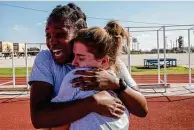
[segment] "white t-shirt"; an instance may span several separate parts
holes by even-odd
[[[136,82],[134,80],[131,76],[131,75],[128,70],[124,62],[118,58],[117,57],[116,64],[117,65],[119,66],[119,72],[115,75],[117,75],[117,77],[124,79],[129,87],[132,87],[137,86]]]
[[[100,115],[94,112],[93,112],[82,118],[72,123],[71,122],[70,130],[128,130],[129,128],[129,114],[127,110],[126,110],[122,117],[118,119],[108,117]],[[64,78],[59,91],[58,95],[51,100],[53,102],[65,102],[74,100],[78,99],[82,99],[95,94],[99,92],[100,91],[93,91],[95,90],[87,91],[82,91],[78,88],[73,88],[71,82],[71,80],[75,78],[81,76],[79,75],[74,75],[73,73],[78,70],[86,70],[89,68],[76,68],[68,73]],[[114,71],[106,70],[110,73],[116,75],[112,72]]]

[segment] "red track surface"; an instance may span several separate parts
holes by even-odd
[[[137,83],[157,83],[157,75],[133,75],[132,77],[134,78]],[[189,78],[188,75],[182,74],[184,75],[167,75],[167,79],[168,83],[187,83],[189,82]],[[26,78],[24,77],[17,77],[16,80],[16,85],[25,85],[26,83]],[[0,84],[6,82],[10,81],[13,79],[10,77],[0,77]],[[194,75],[192,75],[192,78],[194,78]],[[161,79],[163,79],[163,76],[161,76]],[[10,85],[12,84],[11,82]]]
[[[194,124],[193,122],[194,118],[194,114],[193,110],[194,106],[194,97],[147,97],[148,102],[149,112],[146,118],[140,118],[133,116],[131,116],[130,123],[130,130],[184,130],[193,130],[194,128]],[[0,109],[1,113],[0,118],[0,129],[3,130],[30,130],[34,129],[31,123],[29,109],[29,99],[0,99]]]

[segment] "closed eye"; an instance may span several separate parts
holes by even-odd
[[[75,54],[75,55],[79,60],[80,61],[86,60],[85,59],[85,55],[79,54]]]
[[[79,60],[82,61],[85,59],[84,56],[79,56]]]

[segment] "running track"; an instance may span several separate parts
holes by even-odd
[[[140,118],[133,116],[131,116],[130,120],[130,130],[193,130],[194,128],[194,124],[193,122],[194,118],[194,114],[193,110],[194,106],[194,97],[182,97],[178,96],[180,97],[147,97],[149,112],[146,118]],[[0,118],[0,129],[3,130],[34,130],[34,129],[31,123],[29,109],[29,99],[15,98],[17,99],[0,99],[0,109],[1,113]]]
[[[194,97],[180,97],[182,96],[177,97],[173,96],[174,97],[147,97],[149,112],[146,118],[140,118],[133,116],[130,117],[130,130],[186,130],[194,130],[194,125],[193,121],[194,119],[194,114],[193,110],[194,106]],[[29,98],[17,98],[9,99],[3,98],[5,99],[0,99],[0,109],[1,113],[0,116],[0,130],[32,130],[34,129],[31,123],[30,117],[29,106]],[[137,83],[157,83],[157,75],[134,75],[133,77]],[[168,83],[188,83],[188,75],[168,75]],[[25,85],[25,77],[20,78],[16,78],[16,85]],[[8,77],[0,78],[0,83],[12,80]],[[194,75],[191,76],[194,77]]]
[[[132,76],[138,84],[145,83],[157,83],[157,77],[158,79],[157,75],[134,75]],[[182,74],[180,75],[167,75],[167,82],[170,83],[187,83],[189,82],[189,78],[188,75]],[[24,77],[17,77],[16,80],[16,85],[25,85],[26,83],[26,78]],[[0,77],[0,84],[3,83],[7,82],[12,80],[12,78],[10,77]],[[194,75],[192,75],[192,78],[194,78]],[[161,79],[163,79],[163,76],[161,76]],[[7,85],[9,85],[13,84],[11,83],[9,84]]]

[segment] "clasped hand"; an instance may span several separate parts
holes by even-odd
[[[93,68],[89,70],[78,70],[73,74],[77,75],[81,75],[81,76],[72,80],[72,86],[76,88],[80,87],[79,88],[84,91],[93,90],[114,90],[119,88],[119,79],[115,76],[104,70],[95,68]]]

